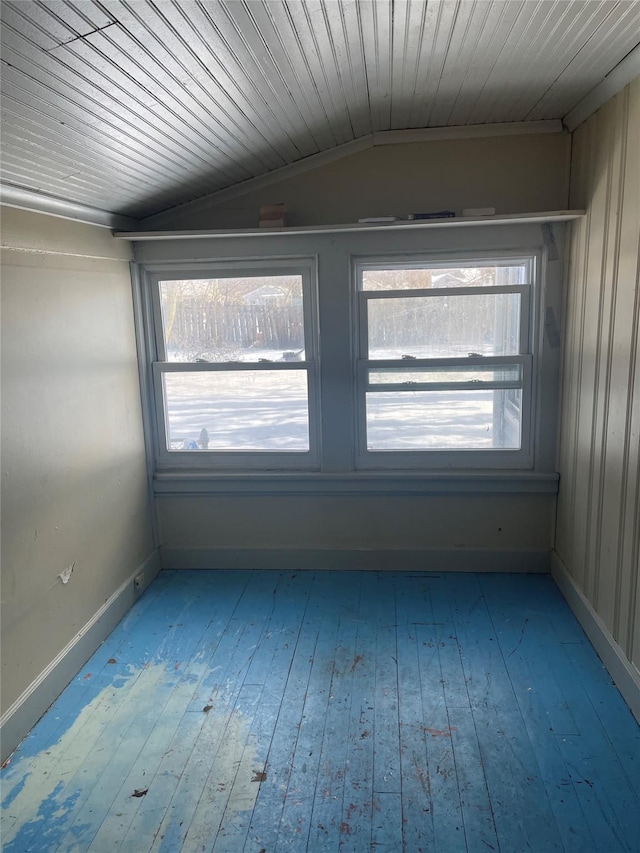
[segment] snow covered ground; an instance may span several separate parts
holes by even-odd
[[[166,374],[170,447],[177,451],[197,441],[203,428],[209,433],[209,450],[307,451],[309,446],[309,428],[307,408],[306,375],[304,371],[241,371],[230,373]],[[490,448],[494,446],[494,400],[502,399],[500,392],[489,390],[462,391],[370,392],[367,396],[367,437],[369,450],[400,450]]]

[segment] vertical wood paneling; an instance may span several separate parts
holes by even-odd
[[[573,226],[568,282],[560,452],[561,485],[558,509],[556,551],[628,658],[640,667],[640,605],[638,591],[640,528],[640,368],[639,364],[640,286],[640,78],[635,80],[575,132],[572,168],[571,204],[585,206],[589,212],[584,221]]]

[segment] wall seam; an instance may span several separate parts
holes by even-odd
[[[609,338],[606,375],[607,379],[607,388],[611,388],[611,377],[613,360],[620,265],[624,203],[624,189],[627,171],[627,140],[629,117],[629,92],[627,87],[622,98],[623,105],[622,118],[620,125],[620,167],[616,216],[615,241],[615,257],[612,280],[612,291]],[[612,634],[616,641],[620,643],[620,621],[623,567],[623,546],[626,515],[624,509],[628,478],[627,464],[623,463],[621,477],[620,508],[615,563],[615,580]],[[611,396],[610,392],[607,397],[607,407],[604,428],[603,463],[606,467],[607,454],[609,417],[609,403]],[[623,458],[627,458],[628,430],[625,431]],[[600,550],[597,558],[603,557]],[[632,386],[628,386],[630,394]]]
[[[636,372],[638,367],[640,328],[640,237],[639,235],[635,288],[635,299],[634,328],[632,333],[629,376],[629,386],[631,390],[627,403],[627,416],[625,432],[625,459],[628,467],[628,461],[630,452],[633,421],[634,397]],[[637,478],[634,503],[636,523],[631,546],[631,567],[636,566],[636,571],[632,575],[629,602],[629,623],[630,627],[627,645],[627,657],[632,660],[636,629],[636,615],[640,569],[640,474]]]

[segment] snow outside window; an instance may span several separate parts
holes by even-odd
[[[392,466],[483,467],[527,465],[530,453],[531,375],[530,327],[535,277],[535,258],[469,259],[436,263],[416,260],[392,263],[363,261],[356,264],[359,337],[359,357],[357,361],[359,468]]]
[[[180,279],[166,274],[154,275],[153,290],[156,359],[153,366],[160,461],[172,465],[199,465],[207,459],[217,466],[258,468],[307,467],[317,460],[313,315],[312,264],[278,267],[267,264],[253,266],[180,273]]]

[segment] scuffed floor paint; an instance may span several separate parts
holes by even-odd
[[[635,853],[640,847],[640,730],[549,576],[370,572],[163,572],[28,736],[1,773],[4,853],[320,853],[331,850],[346,853],[466,853],[485,850],[551,853]]]
[[[210,818],[202,826],[195,820],[191,828],[173,814],[171,799],[162,799],[162,778],[172,771],[167,766],[173,750],[166,738],[183,721],[184,711],[199,687],[212,694],[210,704],[189,712],[199,735],[193,746],[209,758],[212,777],[204,787],[202,808],[214,813],[206,799],[208,786],[226,810],[237,801],[239,809],[252,811],[259,788],[252,780],[258,770],[255,741],[240,708],[229,708],[212,671],[205,665],[203,652],[183,674],[173,661],[129,668],[100,690],[52,745],[33,754],[21,755],[19,751],[2,773],[2,840],[4,853],[26,853],[30,851],[104,851],[118,849],[138,812],[154,811],[155,833],[148,839],[148,847],[155,837],[159,850],[200,849],[216,832],[223,813],[214,827]],[[131,770],[132,749],[140,752]],[[165,820],[159,819],[158,809],[166,811]],[[161,799],[154,795],[156,780]]]

